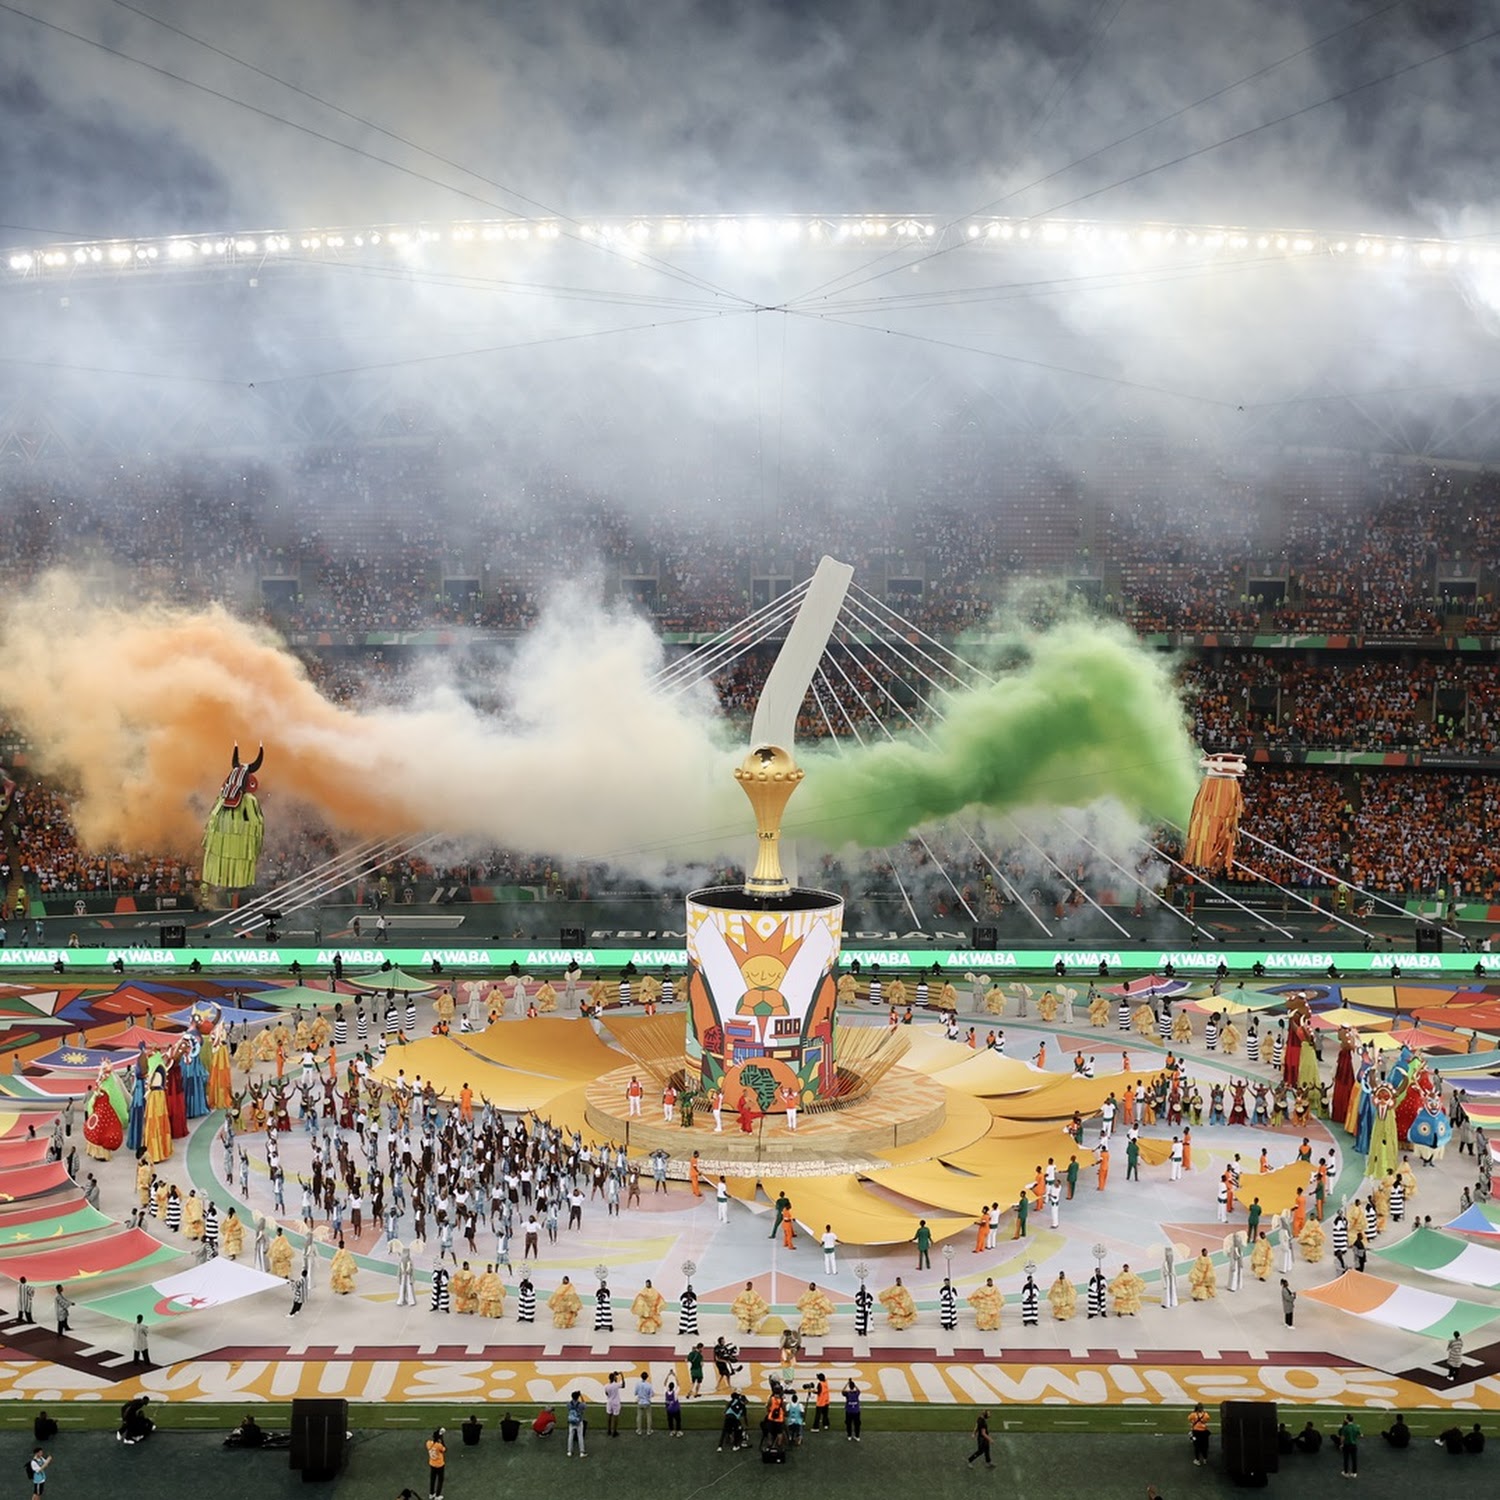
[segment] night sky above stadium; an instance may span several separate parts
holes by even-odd
[[[85,239],[290,232],[278,264],[306,268],[297,234],[337,226],[437,224],[436,244],[321,263],[291,291],[270,272],[225,277],[219,294],[71,292],[65,309],[42,297],[15,328],[41,371],[146,375],[255,417],[277,383],[309,389],[378,374],[467,426],[573,441],[581,473],[637,472],[652,440],[691,441],[779,471],[816,451],[828,462],[884,466],[904,433],[926,432],[973,402],[1033,428],[1083,404],[1187,438],[1441,451],[1500,374],[1491,346],[1500,264],[1468,264],[1490,251],[1499,167],[1492,148],[1500,38],[1486,9],[1462,4],[1104,0],[914,6],[894,0],[719,6],[684,1],[480,4],[337,0],[232,7],[170,0],[20,0],[0,7],[0,240],[13,255]],[[454,258],[445,225],[510,217],[562,226],[550,251]],[[766,243],[665,244],[663,220],[720,213],[753,216]],[[888,215],[893,231],[811,251],[802,215]],[[1391,274],[1384,243],[1354,267],[1370,235],[1442,238],[1425,274]],[[1144,246],[1151,224],[1240,228],[1250,249],[1204,251],[1197,239]],[[1357,396],[1402,392],[1402,411],[1360,409],[1375,436],[1334,432]],[[600,247],[597,222],[649,217],[640,241]],[[1017,229],[1001,255],[985,224],[1000,217]],[[1104,242],[1122,224],[1138,237],[1127,252]],[[1292,236],[1321,235],[1299,259]]]
[[[1173,0],[1057,0],[1010,5],[847,0],[731,7],[667,0],[644,3],[280,3],[233,7],[203,3],[20,2],[0,13],[0,160],[12,237],[37,227],[47,238],[460,216],[480,208],[456,186],[510,207],[521,195],[566,213],[901,211],[962,214],[996,202],[1033,214],[1094,192],[1089,212],[1346,229],[1490,230],[1461,216],[1496,198],[1492,124],[1497,43],[1486,8],[1453,3],[1177,3]],[[402,138],[407,146],[251,71],[259,68]],[[303,132],[299,125],[415,169],[409,176]],[[1304,108],[1307,114],[1223,146],[1225,138]],[[268,113],[257,114],[164,75],[170,72]]]

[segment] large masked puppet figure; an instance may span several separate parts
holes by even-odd
[[[1188,824],[1184,862],[1196,868],[1227,875],[1234,861],[1244,803],[1240,782],[1245,775],[1246,763],[1243,754],[1219,753],[1205,756],[1200,763],[1205,775],[1193,802]]]
[[[252,762],[242,765],[237,744],[233,750],[230,774],[223,784],[204,831],[202,881],[205,888],[240,889],[254,885],[264,836],[263,816],[255,794],[258,785],[256,775],[263,762],[264,750],[261,746]]]
[[[1421,1056],[1403,1046],[1388,1077],[1396,1090],[1396,1119],[1399,1140],[1425,1153],[1435,1153],[1445,1145],[1451,1135],[1451,1124],[1441,1101],[1438,1086]]]

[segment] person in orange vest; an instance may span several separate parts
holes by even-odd
[[[626,1090],[629,1116],[640,1117],[644,1089],[636,1076],[632,1075]]]
[[[1097,1190],[1101,1191],[1105,1189],[1107,1183],[1109,1168],[1109,1151],[1107,1143],[1101,1141],[1097,1153]]]
[[[817,1378],[814,1401],[815,1410],[813,1430],[828,1430],[831,1399],[831,1387],[826,1375],[820,1373]]]
[[[675,1090],[670,1081],[663,1090],[662,1099],[662,1106],[664,1123],[672,1123],[674,1119],[677,1095]]]
[[[782,1229],[784,1246],[788,1249],[794,1248],[795,1222],[792,1208],[789,1201],[782,1211],[781,1225]]]
[[[785,1401],[778,1388],[772,1392],[767,1405],[766,1416],[762,1424],[764,1446],[780,1450],[785,1448],[785,1432],[786,1412]]]

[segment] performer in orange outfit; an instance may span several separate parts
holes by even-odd
[[[460,1095],[460,1115],[462,1120],[467,1123],[471,1121],[473,1113],[472,1109],[473,1091],[468,1083],[464,1082]]]
[[[692,1154],[689,1165],[689,1182],[692,1194],[696,1198],[701,1198],[702,1194],[700,1182],[699,1153],[695,1150]]]
[[[1109,1169],[1109,1160],[1110,1154],[1107,1144],[1101,1142],[1097,1152],[1097,1167],[1098,1173],[1097,1190],[1102,1191],[1106,1187]]]
[[[794,1248],[795,1221],[792,1208],[789,1204],[782,1210],[782,1229],[784,1246],[789,1249]]]
[[[755,1100],[748,1089],[741,1092],[737,1107],[741,1132],[749,1135],[753,1133],[754,1121],[754,1110]]]
[[[972,1253],[980,1253],[985,1251],[990,1222],[988,1205],[984,1205],[976,1222],[976,1243]]]

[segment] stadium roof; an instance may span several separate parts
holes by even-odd
[[[467,256],[476,264],[488,264],[497,253],[548,246],[566,238],[628,254],[708,252],[752,255],[885,248],[893,255],[927,256],[963,247],[997,253],[1052,252],[1119,266],[1210,258],[1217,261],[1322,258],[1344,261],[1352,267],[1390,267],[1442,273],[1454,267],[1500,267],[1500,248],[1488,240],[1417,238],[1360,230],[1332,232],[1280,227],[1144,221],[1134,222],[977,215],[949,221],[930,214],[872,212],[864,214],[626,216],[577,220],[509,218],[286,229],[230,230],[140,238],[118,237],[14,248],[5,253],[2,284],[93,275],[120,277],[170,273],[185,268],[325,264],[353,261],[410,263],[439,254]]]

